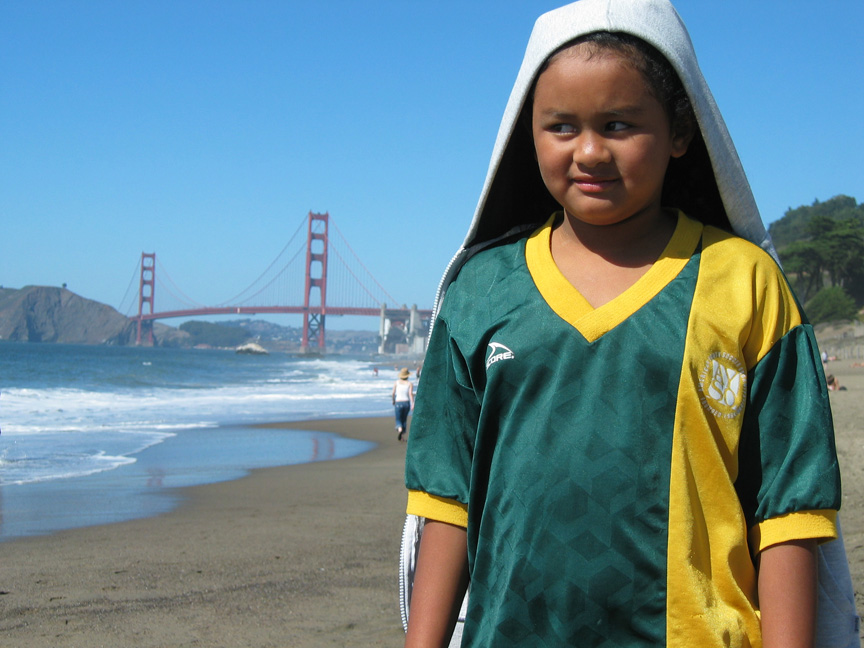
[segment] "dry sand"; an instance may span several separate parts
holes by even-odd
[[[289,426],[328,431],[381,443],[376,450],[351,459],[256,471],[242,480],[186,489],[186,502],[174,512],[154,518],[77,530],[0,544],[0,645],[8,648],[121,647],[288,647],[292,648],[398,646],[402,644],[397,591],[397,563],[405,498],[402,477],[405,444],[397,443],[390,418],[311,422]],[[848,390],[831,393],[845,491],[842,516],[859,610],[864,606],[864,435],[864,369],[843,360],[828,367]]]

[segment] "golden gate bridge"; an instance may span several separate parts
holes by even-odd
[[[381,351],[421,352],[432,311],[404,307],[388,308],[387,304],[398,303],[371,274],[341,234],[327,213],[310,213],[283,249],[264,271],[245,289],[225,302],[215,305],[202,305],[189,298],[174,282],[160,262],[157,274],[156,253],[142,253],[137,273],[139,278],[137,315],[129,316],[136,324],[136,344],[153,344],[153,322],[160,319],[213,315],[298,314],[303,316],[301,351],[323,353],[326,347],[325,322],[327,315],[349,315],[372,316],[380,318]],[[305,240],[297,240],[305,222],[307,229]],[[169,304],[158,311],[156,307],[156,293],[160,294],[160,305]],[[330,236],[330,224],[337,235]]]

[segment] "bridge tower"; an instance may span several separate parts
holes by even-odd
[[[304,303],[304,321],[301,348],[301,352],[325,353],[325,323],[326,303],[327,257],[329,244],[328,231],[329,211],[322,214],[310,212],[308,216],[308,227]],[[317,288],[317,300],[313,299],[312,292]]]
[[[153,320],[147,320],[146,322],[141,318],[144,313],[144,305],[147,304],[149,308],[149,314],[154,313],[155,271],[155,253],[142,253],[140,267],[139,302],[137,322],[136,345],[141,345],[142,341],[142,333],[146,332],[148,344],[153,345]]]

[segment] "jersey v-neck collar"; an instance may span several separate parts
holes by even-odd
[[[555,219],[554,215],[526,241],[526,262],[532,278],[542,297],[557,315],[577,329],[588,342],[593,342],[623,322],[650,301],[683,270],[698,245],[703,229],[702,224],[689,218],[679,211],[675,231],[660,256],[647,272],[625,291],[607,303],[597,308],[592,307],[582,295],[562,274],[553,260],[550,244],[550,238]]]

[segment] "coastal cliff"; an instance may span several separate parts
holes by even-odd
[[[82,344],[126,345],[135,343],[135,323],[108,305],[84,298],[64,288],[41,286],[27,286],[20,289],[0,288],[0,341]],[[184,333],[157,323],[153,330],[159,345],[176,345],[179,337],[186,337]]]

